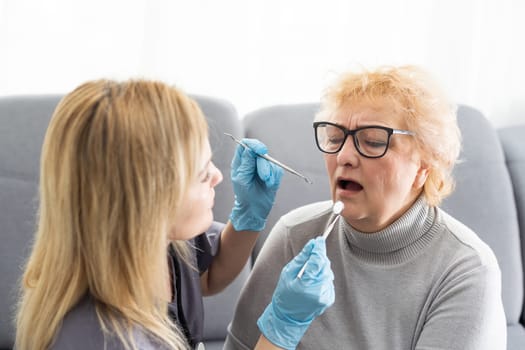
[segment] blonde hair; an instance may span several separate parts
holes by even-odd
[[[366,102],[372,105],[389,101],[397,108],[396,112],[402,116],[407,127],[416,133],[414,138],[416,146],[421,153],[423,161],[429,166],[429,172],[423,190],[424,197],[429,204],[436,206],[454,190],[454,181],[452,177],[452,170],[459,156],[461,145],[461,137],[456,115],[457,107],[448,98],[430,75],[419,68],[414,66],[401,66],[399,67],[381,67],[375,70],[364,70],[354,73],[347,73],[340,77],[334,85],[328,88],[323,96],[320,112],[316,115],[316,120],[325,120],[345,104],[355,102]]]
[[[169,218],[175,217],[188,183],[198,173],[197,165],[208,137],[207,123],[197,104],[183,93],[160,82],[137,80],[122,82],[99,80],[85,83],[63,98],[55,110],[45,137],[41,159],[39,219],[34,245],[23,276],[22,293],[17,316],[17,349],[45,349],[50,346],[67,312],[87,293],[93,297],[99,321],[104,332],[114,331],[128,349],[136,349],[131,331],[137,327],[144,330],[155,339],[174,349],[187,347],[182,333],[168,317],[167,306],[167,234]],[[183,256],[188,256],[187,242],[175,242],[176,250]]]

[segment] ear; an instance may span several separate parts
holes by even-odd
[[[430,171],[430,167],[423,161],[422,160],[419,168],[414,179],[413,187],[417,189],[421,189],[424,185],[428,177],[429,171]]]

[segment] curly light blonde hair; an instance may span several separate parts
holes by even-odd
[[[424,185],[423,193],[426,200],[430,205],[436,206],[454,190],[454,180],[452,176],[452,170],[458,159],[461,147],[461,136],[457,121],[457,106],[453,103],[449,99],[433,78],[421,68],[414,66],[401,66],[397,67],[385,66],[372,70],[363,69],[358,72],[345,73],[337,80],[335,84],[326,89],[322,99],[320,112],[316,115],[316,120],[325,120],[337,110],[347,103],[364,101],[371,104],[382,103],[386,100],[392,102],[410,130],[415,132],[415,144],[429,168],[428,176]]]

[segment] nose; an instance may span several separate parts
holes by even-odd
[[[223,181],[223,175],[221,171],[213,164],[213,176],[211,184],[212,184],[212,187],[214,187]]]
[[[360,156],[355,146],[354,141],[352,135],[348,135],[348,136],[340,151],[337,154],[337,161],[338,165],[356,167],[359,163]]]

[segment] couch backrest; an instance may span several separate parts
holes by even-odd
[[[62,95],[47,95],[45,96],[17,96],[0,98],[0,275],[2,279],[0,286],[0,349],[11,349],[14,341],[14,333],[13,320],[17,297],[18,282],[22,272],[24,262],[30,251],[30,246],[35,228],[35,218],[38,202],[38,180],[41,146],[51,116]],[[235,146],[222,132],[227,132],[242,139],[242,130],[236,110],[229,102],[203,96],[192,96],[198,103],[208,120],[214,162],[224,175],[224,181],[216,189],[216,205],[214,211],[216,220],[226,222],[233,202],[232,184],[229,179],[230,165]],[[224,339],[227,325],[232,317],[234,305],[243,282],[248,275],[249,265],[229,288],[219,295],[205,299],[207,313],[205,320],[205,339]]]
[[[274,106],[260,109],[246,115],[243,121],[245,132],[245,137],[258,139],[267,145],[270,155],[280,161],[306,176],[314,183],[309,184],[299,177],[286,172],[282,179],[281,186],[277,195],[275,204],[270,213],[265,230],[261,233],[252,257],[255,259],[268,234],[280,216],[294,208],[317,201],[330,199],[330,190],[323,159],[315,144],[312,122],[315,114],[319,108],[319,104],[315,103]]]
[[[35,217],[37,206],[37,192],[40,152],[43,138],[51,115],[61,96],[18,96],[0,99],[0,242],[0,275],[2,279],[0,286],[0,349],[9,349],[13,346],[14,338],[14,332],[13,321],[16,304],[19,281],[25,259],[28,255],[35,227]]]
[[[505,154],[507,166],[512,180],[514,195],[518,212],[518,219],[521,235],[521,242],[523,266],[525,266],[525,136],[525,125],[506,127],[499,130],[499,134]],[[524,302],[521,321],[525,326],[525,302]]]
[[[496,131],[479,111],[466,106],[461,106],[458,111],[458,120],[463,136],[463,148],[460,158],[464,161],[455,168],[457,187],[454,193],[444,201],[443,208],[475,231],[494,251],[498,259],[502,272],[504,305],[509,323],[518,323],[523,303],[523,275],[518,224],[511,180],[506,167],[502,148]],[[269,218],[267,227],[253,254],[255,259],[264,239],[279,217],[292,208],[315,201],[330,199],[328,181],[321,153],[316,149],[312,123],[319,104],[301,104],[264,108],[250,113],[244,120],[245,132],[248,137],[258,138],[268,146],[269,153],[279,160],[305,173],[315,182],[310,186],[292,175],[286,174]]]

